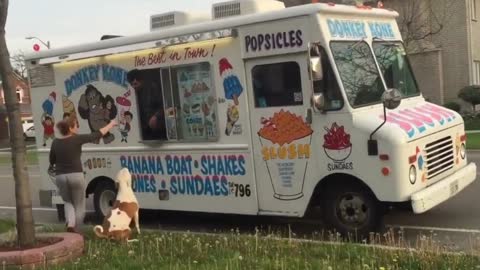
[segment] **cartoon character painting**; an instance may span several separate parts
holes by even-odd
[[[120,132],[122,137],[121,142],[129,143],[128,142],[128,135],[131,129],[131,123],[133,116],[133,114],[129,111],[125,111],[124,113],[123,120],[120,124]]]
[[[117,113],[117,109],[113,101],[112,97],[108,95],[105,98],[100,91],[92,85],[87,85],[85,93],[81,95],[78,106],[78,111],[81,118],[87,120],[91,131],[98,131],[116,117]],[[113,134],[107,133],[103,138],[103,142],[106,144],[113,142],[115,138]],[[99,143],[99,140],[94,143]]]
[[[51,92],[49,96],[47,98],[42,104],[43,113],[42,115],[41,122],[44,129],[43,140],[43,146],[45,147],[48,140],[49,139],[53,140],[55,138],[54,133],[54,129],[55,123],[54,119],[53,114],[54,105],[56,101],[56,94],[55,92]]]
[[[130,112],[131,102],[128,98],[130,96],[131,92],[129,89],[123,96],[119,96],[115,99],[117,103],[119,111],[118,118],[119,116],[119,130],[122,137],[121,142],[129,143],[128,142],[128,135],[131,129],[131,122],[133,118],[133,114]],[[107,111],[109,105],[107,103]]]
[[[235,124],[239,119],[239,112],[238,108],[239,104],[239,98],[243,91],[243,88],[237,75],[233,72],[233,68],[229,61],[225,58],[222,58],[219,62],[220,74],[223,80],[223,84],[225,95],[226,100],[233,100],[233,104],[229,105],[227,112],[227,124],[225,132],[226,135],[230,136],[232,131]]]

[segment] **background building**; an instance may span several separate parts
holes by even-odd
[[[20,106],[21,118],[29,118],[32,116],[31,105],[30,90],[26,81],[22,77],[15,73],[14,82],[14,86],[16,90],[17,99],[19,102]],[[9,138],[8,129],[8,124],[7,115],[6,111],[3,87],[0,84],[0,141],[5,140]]]
[[[449,101],[456,101],[458,92],[462,88],[469,85],[480,85],[480,0],[383,0],[384,8],[391,8],[400,13],[398,21],[420,88],[427,99],[438,104],[443,104]],[[313,1],[303,0],[283,0],[286,6],[290,6],[310,3]],[[332,2],[350,4],[354,4],[355,0],[333,0],[325,1],[321,0],[317,2]],[[369,5],[376,6],[376,1],[365,1]]]

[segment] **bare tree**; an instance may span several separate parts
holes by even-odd
[[[389,0],[384,1],[386,6],[395,10],[399,13],[398,23],[404,42],[406,48],[410,51],[422,51],[431,40],[431,38],[441,32],[449,22],[455,13],[453,12],[460,1],[456,0]]]
[[[22,79],[26,84],[27,82],[27,70],[24,59],[25,53],[21,50],[20,50],[17,52],[12,56],[11,57],[11,61],[13,66],[14,72],[16,72]]]
[[[16,95],[13,78],[13,70],[11,66],[10,59],[5,37],[5,27],[8,11],[9,0],[0,0],[0,74],[2,78],[2,82],[9,123],[10,136],[10,140],[12,147],[12,164],[15,183],[16,208],[18,245],[22,247],[34,245],[35,239],[35,235],[32,211],[32,205],[30,193],[29,181],[26,163],[26,152],[21,121],[19,106]]]

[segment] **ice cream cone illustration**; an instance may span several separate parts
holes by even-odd
[[[235,124],[238,120],[239,118],[239,114],[238,107],[234,105],[230,105],[227,111],[227,123],[225,132],[228,137],[231,133]]]
[[[63,109],[64,115],[72,116],[76,117],[76,112],[74,104],[71,100],[69,100],[67,96],[63,95],[62,94],[62,99]]]
[[[308,162],[310,155],[310,147],[313,131],[309,125],[299,116],[287,111],[282,110],[279,112],[275,113],[273,117],[260,119],[262,126],[258,133],[262,149],[262,153],[267,166],[274,192],[274,197],[280,200],[295,200],[303,197],[303,189]]]
[[[235,105],[238,106],[240,101],[238,99],[243,92],[243,88],[237,76],[233,71],[233,67],[226,58],[222,58],[219,62],[220,74],[223,80],[223,84],[225,93],[225,99],[233,100]]]
[[[118,116],[119,118],[119,122],[123,122],[125,121],[124,117],[126,112],[130,111],[131,103],[131,101],[124,96],[118,96],[120,97],[116,97],[116,102],[118,105],[119,112]]]
[[[56,94],[55,92],[51,92],[50,94],[44,102],[43,101],[42,107],[43,111],[47,114],[51,116],[52,114],[53,116],[53,111],[54,105],[56,101]]]

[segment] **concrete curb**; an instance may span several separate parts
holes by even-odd
[[[43,233],[36,236],[39,238],[55,238],[62,239],[58,242],[44,247],[16,251],[0,252],[0,260],[4,268],[33,269],[40,269],[38,268],[46,269],[50,266],[71,261],[81,256],[84,251],[84,240],[81,235],[73,233]]]

